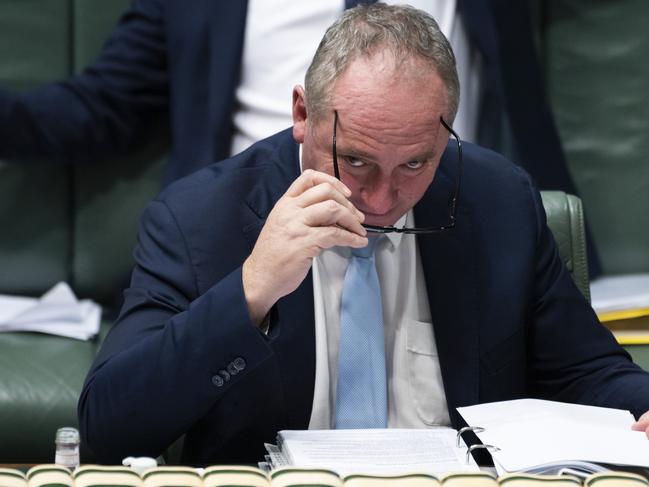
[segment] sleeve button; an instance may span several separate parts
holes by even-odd
[[[214,375],[211,380],[214,386],[215,385],[217,387],[222,387],[224,383],[224,382],[223,378],[219,375]]]
[[[241,371],[245,369],[246,365],[246,363],[244,359],[240,357],[238,357],[232,362],[235,368],[239,371]]]
[[[235,366],[233,362],[230,362],[227,366],[227,372],[231,375],[233,376],[239,373],[239,369]]]
[[[219,370],[218,373],[226,382],[230,380],[231,377],[229,373],[225,370]]]

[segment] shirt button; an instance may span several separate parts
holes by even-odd
[[[219,387],[223,386],[224,382],[223,378],[219,375],[214,375],[211,380],[212,380],[213,385],[217,386],[215,387]]]
[[[246,365],[246,363],[244,359],[240,357],[238,357],[232,362],[235,368],[239,371],[241,371],[245,369]]]

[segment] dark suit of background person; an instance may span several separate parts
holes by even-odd
[[[0,158],[48,157],[69,161],[88,161],[116,152],[125,152],[151,135],[158,123],[170,125],[172,139],[170,159],[166,177],[168,182],[230,155],[235,91],[239,82],[247,5],[245,0],[231,2],[207,0],[135,0],[131,8],[123,17],[95,62],[75,78],[20,95],[0,91]],[[500,0],[457,0],[472,42],[482,55],[484,63],[482,107],[480,117],[478,143],[499,150],[506,113],[515,145],[515,160],[528,170],[542,189],[555,189],[578,194],[570,176],[545,94],[537,56],[532,38],[532,27],[528,2],[504,2]],[[600,274],[595,250],[589,247],[591,275]]]
[[[299,173],[298,147],[288,130],[256,144],[242,154],[210,166],[170,186],[144,211],[135,258],[137,263],[123,309],[89,373],[78,405],[83,440],[103,462],[116,462],[126,455],[158,455],[179,436],[186,433],[182,462],[192,464],[254,462],[263,457],[263,442],[273,442],[279,429],[307,429],[313,400],[315,365],[313,290],[311,272],[296,291],[279,300],[271,310],[268,336],[261,332],[250,320],[242,285],[242,264],[250,254],[269,211]],[[466,143],[464,151],[465,170],[456,228],[447,233],[418,237],[447,402],[454,427],[462,425],[454,408],[465,405],[530,396],[628,409],[638,416],[649,408],[649,376],[632,362],[602,325],[569,277],[548,229],[539,195],[526,172],[494,153]],[[445,212],[456,166],[456,148],[451,144],[443,155],[440,172],[414,210],[418,226],[434,225]]]

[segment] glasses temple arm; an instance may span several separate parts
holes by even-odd
[[[334,110],[334,124],[333,128],[332,149],[333,159],[334,171],[334,175],[336,179],[340,180],[339,168],[337,160],[336,139],[336,131],[337,127],[338,115],[337,110]]]
[[[442,125],[456,140],[458,151],[458,175],[456,179],[456,184],[455,191],[453,199],[451,203],[451,208],[450,217],[454,222],[455,216],[456,205],[459,199],[460,193],[460,182],[462,177],[463,167],[462,146],[462,142],[459,136],[450,125],[447,124],[444,119],[440,115],[440,121]]]

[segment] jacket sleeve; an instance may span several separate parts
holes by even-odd
[[[147,134],[155,121],[168,112],[168,80],[165,30],[162,0],[136,0],[131,7],[122,17],[95,62],[79,74],[66,81],[52,83],[33,90],[17,94],[0,89],[0,157],[13,159],[46,158],[69,162],[80,162],[111,153],[123,152]]]
[[[531,185],[532,194],[537,216],[536,265],[534,299],[529,322],[533,325],[529,339],[532,353],[532,391],[535,396],[554,400],[630,410],[637,417],[649,409],[649,374],[631,361],[630,357],[617,342],[610,331],[600,323],[592,308],[573,282],[559,255],[557,246],[548,227],[540,196],[537,190]]]
[[[127,455],[158,456],[175,440],[203,418],[218,402],[222,407],[231,388],[244,387],[263,389],[262,385],[279,383],[279,369],[267,338],[250,320],[243,291],[240,266],[224,276],[200,295],[185,239],[171,211],[165,203],[154,200],[143,214],[136,256],[136,265],[120,316],[108,336],[87,377],[78,405],[79,420],[83,441],[102,462],[117,462]]]

